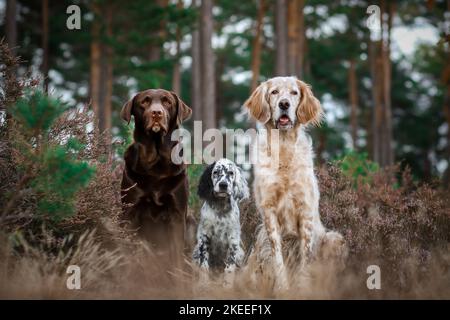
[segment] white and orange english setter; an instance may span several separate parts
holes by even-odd
[[[327,231],[320,220],[319,209],[319,190],[313,167],[313,152],[311,139],[304,129],[311,125],[319,125],[323,114],[320,102],[313,94],[310,86],[294,77],[275,77],[260,84],[244,104],[251,116],[264,126],[266,130],[260,130],[255,158],[254,173],[254,194],[257,208],[262,216],[263,225],[258,235],[253,254],[260,259],[270,259],[274,268],[275,284],[278,288],[286,287],[289,279],[283,252],[283,239],[295,237],[299,243],[300,266],[306,266],[311,260],[320,255],[344,255],[346,251],[343,237],[337,232]],[[275,133],[277,138],[273,140]]]

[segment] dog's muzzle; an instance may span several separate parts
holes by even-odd
[[[222,181],[218,183],[214,189],[214,192],[217,197],[228,197],[230,193],[229,188],[229,186],[227,182]]]
[[[293,126],[293,122],[290,118],[286,113],[284,113],[280,115],[276,122],[276,127],[279,129],[288,129],[292,127]]]
[[[157,107],[153,107],[149,110],[149,114],[147,114],[147,120],[148,118],[146,129],[147,133],[152,133],[150,132],[166,134],[167,130],[166,122],[166,115],[164,109],[161,107],[155,106]]]

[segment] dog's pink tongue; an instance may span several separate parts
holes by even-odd
[[[289,121],[290,121],[288,116],[282,116],[279,118],[279,122],[281,125],[285,125],[289,123]]]

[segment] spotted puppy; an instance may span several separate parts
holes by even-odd
[[[241,244],[241,236],[239,202],[249,197],[249,192],[247,182],[243,176],[239,167],[233,162],[227,159],[220,159],[206,168],[201,177],[198,189],[198,196],[205,201],[201,210],[200,221],[197,232],[197,243],[193,253],[193,259],[204,270],[224,270],[226,274],[232,274],[237,266],[241,264],[244,254]]]

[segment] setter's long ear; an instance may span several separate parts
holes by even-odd
[[[216,162],[213,162],[213,163],[206,167],[200,178],[197,191],[197,195],[198,195],[200,199],[207,200],[213,199],[213,194],[214,188],[212,180],[212,172],[215,166]]]
[[[181,99],[175,92],[171,91],[171,93],[176,100],[177,102],[177,124],[179,125],[183,122],[190,118],[190,117],[192,113],[192,109],[183,101]]]
[[[307,84],[297,79],[297,84],[301,94],[301,99],[299,105],[297,109],[297,117],[302,124],[312,124],[319,127],[323,117],[323,111],[320,102],[313,94],[310,86]]]
[[[128,125],[130,123],[131,119],[131,113],[134,101],[134,97],[133,97],[124,104],[121,111],[120,115],[123,120],[127,121]]]
[[[260,84],[246,101],[245,100],[244,106],[248,109],[250,113],[255,119],[264,124],[270,120],[271,116],[270,107],[266,97],[267,95],[268,86],[267,82],[265,82]]]
[[[235,182],[233,190],[234,190],[234,195],[237,200],[241,201],[241,200],[249,198],[250,195],[247,181],[244,176],[242,171],[241,168],[240,168],[236,166],[235,169],[236,174],[235,177]]]

